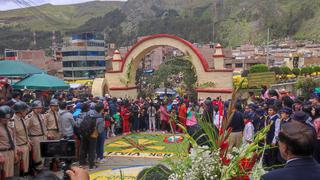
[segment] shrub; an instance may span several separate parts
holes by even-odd
[[[314,72],[318,73],[317,74],[317,76],[320,72],[320,66],[316,66],[313,68]]]
[[[269,69],[269,71],[274,72],[275,72],[276,75],[279,75],[283,73],[281,68],[279,67],[273,67]]]
[[[286,66],[284,66],[280,68],[283,74],[286,75],[293,73],[292,72],[290,68]]]
[[[268,72],[268,67],[266,65],[262,64],[256,64],[258,65],[254,65],[250,68],[249,72],[251,73],[255,73]]]
[[[301,69],[301,74],[306,75],[304,76],[308,75],[311,75],[314,71],[314,69],[310,66],[302,68]]]
[[[299,68],[294,68],[293,67],[292,72],[297,78],[299,76],[301,72]]]

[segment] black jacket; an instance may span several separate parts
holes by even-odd
[[[307,158],[304,158],[293,160],[286,164],[287,165],[283,168],[272,171],[262,176],[263,180],[314,180],[320,180],[320,166],[314,159],[310,157],[305,157]]]
[[[235,111],[233,115],[230,123],[228,127],[228,128],[232,128],[232,132],[239,132],[243,131],[245,125],[244,122],[243,114],[239,111]]]

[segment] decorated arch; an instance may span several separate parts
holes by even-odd
[[[113,58],[112,63],[112,70],[107,71],[105,75],[108,93],[113,96],[122,97],[129,96],[134,98],[137,94],[137,89],[135,79],[136,71],[140,62],[145,56],[147,54],[154,49],[161,46],[170,46],[178,49],[186,55],[195,68],[198,79],[197,84],[198,97],[217,96],[230,97],[232,90],[232,69],[223,69],[223,56],[220,44],[216,45],[216,53],[214,56],[214,64],[215,68],[209,68],[208,62],[194,45],[187,41],[179,37],[166,34],[158,34],[156,35],[151,35],[143,38],[134,45],[132,47],[126,54],[124,58],[122,58],[116,54],[118,58]],[[206,86],[206,84],[211,84],[210,86]],[[215,85],[212,86],[212,81]],[[221,54],[217,54],[218,51]]]

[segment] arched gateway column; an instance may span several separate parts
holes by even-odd
[[[222,69],[221,62],[217,63],[217,61],[223,61],[220,55],[215,64],[216,69],[209,69],[208,62],[194,46],[189,42],[176,36],[164,34],[159,34],[157,35],[152,35],[144,38],[137,43],[131,48],[123,59],[118,59],[112,62],[112,71],[106,72],[105,76],[109,94],[118,97],[137,97],[137,88],[135,85],[135,79],[136,71],[140,62],[144,56],[152,50],[160,46],[170,46],[178,49],[188,56],[192,64],[194,65],[198,79],[196,83],[200,86],[205,83],[210,82],[215,82],[215,87],[197,88],[198,96],[204,98],[209,96],[214,97],[221,96],[224,98],[230,98],[233,89],[232,80],[232,69]]]

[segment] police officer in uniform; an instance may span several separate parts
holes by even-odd
[[[60,132],[61,127],[60,122],[60,118],[58,112],[58,100],[56,99],[52,99],[50,102],[50,108],[44,115],[44,122],[47,129],[47,139],[50,140],[57,140],[61,139],[61,130]]]
[[[13,107],[14,114],[12,120],[14,120],[15,128],[14,126],[17,149],[17,152],[21,159],[23,164],[18,163],[15,168],[20,170],[17,172],[22,172],[24,176],[28,173],[29,163],[29,153],[31,149],[31,142],[28,136],[27,123],[25,119],[25,117],[27,114],[29,110],[29,106],[24,102],[20,101],[17,101]],[[24,169],[19,169],[22,168]]]
[[[0,161],[1,171],[4,171],[4,176],[6,177],[10,177],[14,176],[14,164],[16,155],[15,146],[14,133],[12,129],[8,127],[8,122],[11,118],[11,110],[9,106],[0,106]]]
[[[31,103],[32,111],[27,117],[29,136],[32,144],[33,157],[34,163],[34,168],[37,170],[41,170],[43,166],[43,158],[41,158],[40,143],[40,141],[45,140],[47,135],[45,134],[47,134],[44,122],[43,115],[41,114],[43,107],[41,101],[37,100],[36,100]]]

